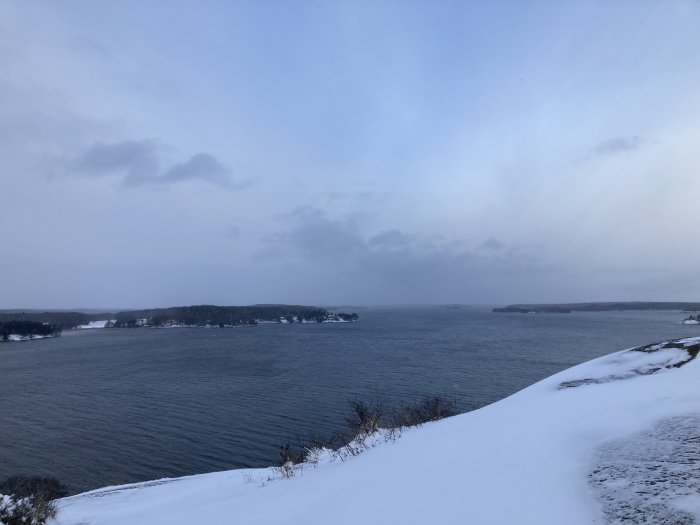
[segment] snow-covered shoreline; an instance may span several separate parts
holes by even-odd
[[[96,321],[92,321],[82,325],[78,325],[75,329],[81,330],[96,329],[100,329],[114,326],[114,323],[116,323],[116,320],[100,320]]]
[[[145,328],[170,329],[173,328],[232,328],[253,326],[256,324],[316,324],[339,323],[352,323],[358,320],[331,313],[321,320],[301,319],[295,316],[290,319],[283,317],[276,319],[254,319],[255,324],[189,324],[170,320],[162,322],[157,325],[152,324],[148,319],[137,319],[134,327]],[[76,326],[75,330],[89,330],[109,328],[115,328],[118,320],[99,320]]]
[[[224,523],[269,524],[356,524],[360,515],[372,523],[399,523],[403,524],[452,523],[543,525],[615,523],[626,518],[633,524],[700,518],[697,463],[689,460],[685,440],[700,433],[700,365],[696,359],[700,338],[692,338],[613,353],[556,374],[490,406],[407,431],[395,443],[384,443],[358,456],[306,466],[300,474],[290,479],[265,480],[275,475],[272,469],[236,470],[101,489],[60,500],[57,524],[88,523],[92,525]]]
[[[32,341],[30,340],[44,339],[49,338],[56,337],[59,336],[54,334],[48,335],[44,335],[34,334],[25,336],[17,334],[9,334],[6,342]]]

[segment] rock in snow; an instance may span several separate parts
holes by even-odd
[[[406,431],[397,441],[376,446],[358,456],[306,466],[292,478],[267,481],[276,474],[270,469],[237,470],[102,489],[59,500],[58,525],[85,523],[93,525],[230,523],[251,524],[442,524],[563,525],[617,523],[696,523],[700,516],[700,360],[695,360],[700,344],[700,338],[690,338],[618,352],[566,370],[485,408]]]

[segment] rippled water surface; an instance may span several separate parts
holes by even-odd
[[[478,309],[413,308],[359,310],[361,321],[353,324],[275,325],[230,329],[170,329],[100,330],[65,333],[56,339],[0,344],[0,478],[16,473],[54,475],[77,492],[106,485],[241,467],[266,466],[276,461],[279,444],[313,432],[327,437],[341,426],[349,397],[381,398],[388,405],[434,393],[454,395],[466,409],[491,403],[557,371],[609,352],[666,338],[699,335],[700,327],[678,325],[684,314],[677,312],[618,312],[559,315],[494,314]]]

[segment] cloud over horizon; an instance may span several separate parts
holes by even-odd
[[[249,303],[550,302],[584,300],[696,300],[700,295],[697,268],[698,142],[700,138],[700,54],[687,52],[700,46],[700,5],[696,2],[621,2],[467,3],[462,2],[302,3],[277,9],[257,3],[196,5],[175,0],[172,8],[131,2],[58,5],[50,2],[0,3],[0,222],[13,231],[11,247],[3,252],[0,307],[145,306],[168,303]]]
[[[458,240],[445,238],[441,235],[423,235],[392,228],[367,235],[363,234],[353,217],[333,218],[324,210],[311,206],[303,206],[279,217],[278,222],[285,225],[281,231],[269,236],[254,260],[266,267],[270,264],[287,264],[317,275],[319,285],[335,278],[354,282],[356,286],[380,286],[381,293],[369,296],[374,304],[385,302],[422,302],[441,302],[439,296],[454,300],[479,296],[489,287],[500,281],[515,283],[519,280],[545,278],[557,273],[560,269],[540,261],[534,255],[516,247],[509,247],[493,238],[488,239],[471,249]]]

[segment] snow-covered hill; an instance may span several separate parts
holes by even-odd
[[[700,360],[694,360],[700,348],[700,338],[691,338],[618,352],[559,373],[499,402],[476,411],[410,430],[394,443],[383,443],[357,456],[306,467],[291,479],[266,480],[276,474],[270,469],[230,471],[102,489],[60,500],[58,521],[60,525],[183,524],[394,524],[563,525],[615,523],[695,523],[700,516]]]

